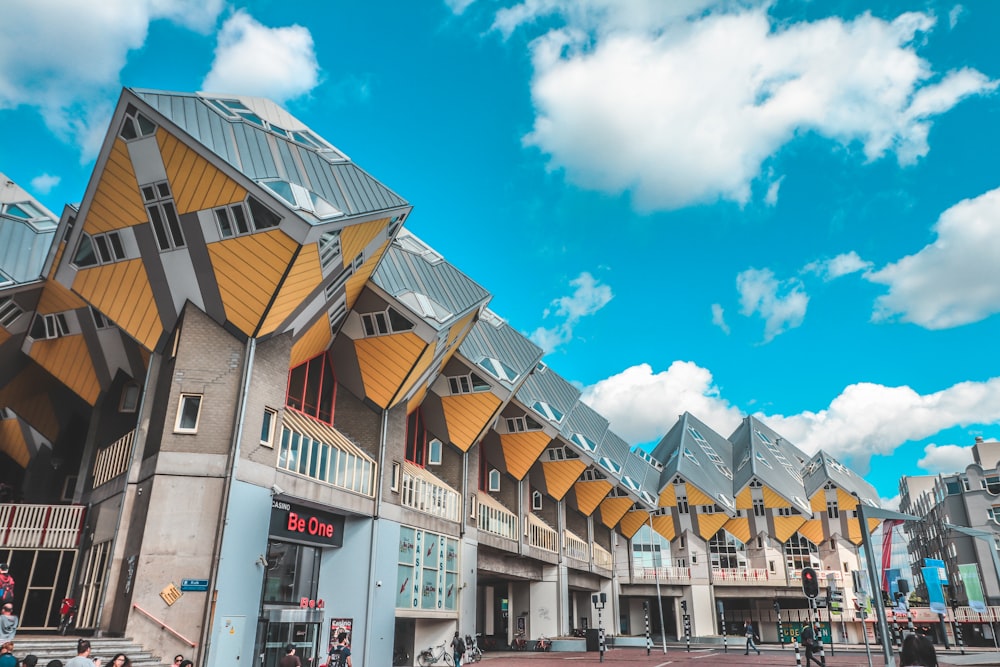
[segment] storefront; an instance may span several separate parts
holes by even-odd
[[[263,656],[262,667],[276,667],[289,644],[295,646],[296,652],[303,664],[320,664],[325,657],[326,646],[322,646],[325,601],[318,596],[322,550],[343,547],[345,516],[298,504],[291,499],[276,497],[272,500],[262,598],[256,638],[255,656]]]

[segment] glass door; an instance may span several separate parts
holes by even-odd
[[[258,653],[263,656],[262,667],[277,667],[281,658],[286,655],[286,648],[290,644],[295,646],[296,653],[303,665],[319,665],[324,656],[317,652],[317,642],[319,637],[320,623],[292,622],[277,622],[261,621],[264,636],[265,640]]]

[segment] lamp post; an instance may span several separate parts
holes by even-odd
[[[603,664],[605,649],[605,639],[602,618],[602,611],[604,608],[607,600],[607,596],[604,592],[592,595],[592,602],[598,613],[598,630],[600,661]]]

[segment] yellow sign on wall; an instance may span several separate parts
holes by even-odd
[[[181,598],[182,594],[180,590],[172,582],[166,587],[160,591],[159,596],[165,601],[168,606],[171,606]]]

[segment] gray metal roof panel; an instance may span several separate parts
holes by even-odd
[[[567,439],[571,438],[573,434],[579,433],[585,436],[595,444],[599,446],[609,428],[609,421],[582,401],[578,401],[566,417],[560,429],[560,435]]]
[[[797,448],[758,419],[752,416],[746,418],[729,438],[734,448],[734,490],[739,493],[754,476],[800,510],[809,514],[811,509],[800,472],[801,468],[797,454]]]
[[[42,278],[46,260],[60,220],[26,191],[0,172],[0,274],[0,285],[20,284],[37,281]],[[20,216],[26,214],[33,217],[27,219]]]
[[[604,435],[598,446],[597,450],[593,456],[598,460],[604,458],[617,464],[618,468],[617,473],[612,473],[619,480],[624,472],[624,464],[628,459],[630,451],[630,447],[626,441],[612,431],[608,430]],[[599,463],[604,470],[611,472],[606,467]],[[634,493],[638,493],[633,490],[628,489]]]
[[[807,463],[803,470],[805,482],[805,489],[809,497],[813,495],[829,481],[835,484],[849,493],[855,494],[869,505],[879,506],[880,495],[869,483],[825,451],[820,450]]]
[[[664,470],[661,476],[660,491],[669,483],[674,475],[679,473],[689,482],[705,493],[712,496],[730,515],[735,509],[732,473],[732,444],[726,439],[689,413],[684,413],[675,425],[654,449],[653,455],[659,460],[664,460]]]
[[[493,358],[499,360],[512,369],[517,376],[513,383],[501,378],[502,384],[511,390],[537,365],[543,354],[541,349],[489,309],[485,308],[481,313],[480,318],[459,346],[458,353],[472,364],[484,368],[480,362],[483,358]]]
[[[544,402],[560,411],[565,416],[569,415],[578,402],[581,395],[580,391],[550,368],[543,364],[539,364],[533,373],[527,377],[516,393],[517,399],[526,406],[531,407],[537,402]]]

